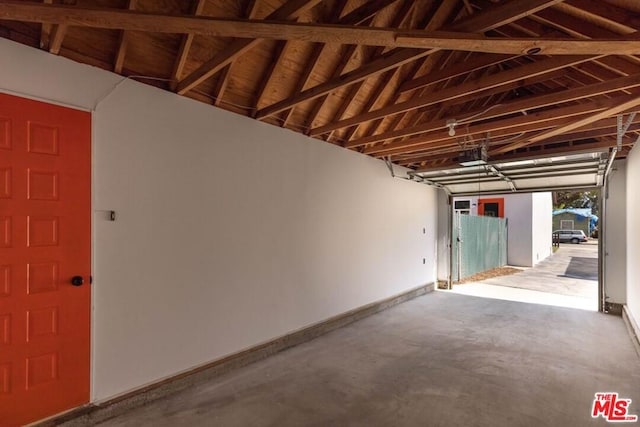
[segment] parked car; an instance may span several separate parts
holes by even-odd
[[[583,242],[587,242],[587,237],[582,230],[557,230],[553,232],[553,240],[557,239],[561,242],[570,242],[576,244]]]

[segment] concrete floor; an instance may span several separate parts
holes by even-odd
[[[603,419],[592,420],[590,413],[595,392],[618,391],[621,397],[633,399],[630,413],[640,414],[640,361],[621,318],[595,312],[466,296],[444,291],[427,294],[259,362],[139,408],[100,424],[104,426],[409,426],[569,426],[606,425]]]

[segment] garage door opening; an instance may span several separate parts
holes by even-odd
[[[470,205],[469,214],[462,214],[454,209],[452,221],[452,292],[469,295],[552,305],[596,311],[598,307],[598,293],[599,275],[597,221],[599,190],[585,192],[548,192],[507,194],[500,198],[467,196],[453,197],[454,208],[459,199],[467,199]],[[489,203],[500,207],[503,218],[493,218],[498,209],[486,209]],[[503,223],[504,227],[490,227],[487,222]],[[564,230],[556,228],[561,220]],[[485,260],[496,261],[489,264]]]
[[[467,166],[420,172],[416,179],[442,189],[448,196],[449,206],[448,229],[449,273],[446,287],[449,291],[479,296],[576,308],[597,311],[606,311],[603,287],[603,266],[600,245],[602,234],[598,226],[603,203],[601,197],[614,156],[604,151],[543,158],[521,159],[508,162]],[[482,270],[473,269],[481,258],[499,259],[499,253],[492,257],[469,246],[478,245],[478,239],[484,246],[490,241],[505,242],[493,246],[494,250],[506,250],[506,263]],[[468,217],[505,221],[506,235],[479,236],[473,227],[467,227]]]

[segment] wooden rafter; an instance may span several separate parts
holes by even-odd
[[[122,73],[125,57],[129,40],[126,30],[120,30],[118,48],[114,63],[114,72],[120,74]],[[134,10],[136,6],[137,0],[128,0],[128,4],[127,6],[128,10]]]
[[[224,95],[229,83],[229,78],[231,74],[231,69],[234,63],[230,63],[223,68],[220,72],[215,86],[212,94],[211,95],[216,106],[220,106],[223,101]],[[249,1],[245,9],[244,15],[249,19],[253,19],[255,16],[257,10],[256,6],[257,4],[257,0],[249,0]]]
[[[59,24],[52,27],[49,45],[49,52],[53,54],[59,54],[62,46],[63,40],[66,34],[68,27],[66,24]]]
[[[399,89],[400,92],[405,92],[421,88],[457,76],[466,74],[504,62],[514,58],[514,55],[501,55],[497,55],[479,56],[478,58],[462,62],[454,66],[433,73],[429,73],[415,79],[405,82]]]
[[[345,25],[359,25],[371,20],[372,16],[380,10],[388,6],[398,0],[373,0],[366,3],[355,9],[344,17],[340,18],[342,11],[346,5],[347,1],[341,0],[336,7],[336,13],[330,19],[331,22]],[[325,44],[316,44],[314,47],[309,59],[308,64],[292,93],[298,93],[306,85],[311,74],[324,50]],[[268,72],[260,86],[259,95],[256,102],[256,109],[271,78],[280,61],[286,47],[286,42],[279,42],[277,49],[277,59],[270,64]],[[352,45],[346,49],[350,54],[345,54],[336,69],[344,69],[350,61],[356,46]],[[286,123],[292,110],[290,109],[285,112],[283,123]]]
[[[411,99],[402,103],[396,104],[337,122],[328,124],[311,130],[310,135],[319,135],[334,130],[383,117],[404,112],[413,109],[427,106],[476,93],[482,92],[495,87],[502,86],[524,79],[559,70],[583,62],[589,61],[592,57],[572,56],[570,57],[554,57],[534,62],[525,66],[519,67],[471,81],[459,86],[432,93],[424,97]]]
[[[41,31],[40,44],[40,49],[48,50],[49,48],[50,37],[52,29],[52,25],[49,23],[42,23]],[[43,0],[43,3],[48,4],[52,4],[54,0]]]
[[[640,17],[618,7],[613,4],[595,0],[566,0],[562,4],[563,8],[572,8],[576,12],[581,14],[597,22],[605,23],[617,27],[620,33],[637,31],[640,26]]]
[[[371,93],[363,109],[365,111],[375,104],[382,93],[387,83],[393,79],[395,74],[399,68],[385,72],[379,79],[374,90]],[[337,121],[343,118],[346,111],[351,108],[351,104],[366,81],[363,80],[351,86],[345,100],[334,114],[334,120]],[[415,2],[405,2],[398,12],[395,15],[391,24],[394,27],[400,28],[414,9]],[[307,121],[309,130],[312,128],[312,124],[327,98],[327,94],[316,101],[316,107],[312,112],[313,118]],[[370,59],[374,60],[385,52],[383,47],[377,47],[371,50]],[[336,68],[332,78],[338,78],[343,72],[347,62],[345,61],[344,66]],[[342,141],[341,145],[348,141],[353,133],[349,134],[351,132],[355,132],[356,128],[348,130]],[[329,139],[334,135],[330,134]],[[355,51],[355,46],[353,51],[350,55]]]
[[[593,97],[634,87],[640,87],[640,74],[637,74],[609,81],[572,89],[511,101],[502,105],[498,104],[489,109],[483,108],[475,110],[468,110],[457,120],[464,120],[464,118],[476,116],[475,120],[488,120],[521,111],[528,111]],[[403,137],[445,129],[447,120],[456,120],[456,115],[450,115],[443,119],[422,124],[417,126],[404,128],[399,130],[386,132],[352,141],[346,145],[349,149]]]
[[[533,20],[558,29],[570,36],[583,39],[609,38],[618,36],[622,34],[631,35],[637,38],[637,31],[631,33],[627,32],[622,33],[618,33],[602,28],[587,21],[580,20],[572,16],[570,16],[556,10],[545,10],[531,17],[531,22],[520,22],[524,26],[530,25]],[[609,56],[600,59],[598,62],[607,67],[618,72],[627,70],[631,67],[635,69],[640,62],[640,59],[634,56],[628,55],[623,59]],[[539,31],[530,30],[527,34],[533,34],[534,37],[539,37],[543,35]]]
[[[339,63],[333,73],[333,76],[340,75],[346,67],[357,51],[358,46],[354,45],[350,45],[345,47]],[[325,95],[316,100],[310,111],[306,120],[306,128],[309,129],[312,127],[326,100],[329,95]],[[350,103],[358,93],[352,91],[347,96],[345,100],[339,108],[345,110],[349,107]]]
[[[543,155],[561,147],[570,150],[590,144],[615,144],[617,125],[614,112],[640,112],[640,12],[629,0],[445,0],[441,1],[381,0],[165,0],[156,3],[131,0],[32,0],[28,1],[0,0],[0,36],[95,66],[126,74],[155,77],[145,83],[183,94],[191,98],[331,142],[362,153],[413,168],[455,165],[464,137],[469,145],[488,140],[492,160],[527,153]],[[456,136],[450,138],[446,122],[455,120]],[[629,139],[638,139],[640,123],[634,123]],[[542,44],[550,49],[545,52],[522,52]],[[133,46],[146,54],[133,56]],[[563,49],[572,51],[569,55],[557,55]]]
[[[307,60],[306,65],[297,81],[292,93],[297,93],[303,90],[308,83],[311,76],[315,68],[325,49],[326,44],[320,43],[314,43],[312,50]],[[340,19],[340,16],[347,4],[347,0],[339,0],[338,4],[334,8],[332,15],[329,19],[329,23],[339,23]],[[287,125],[293,111],[293,107],[283,113],[281,126],[286,126]],[[354,22],[342,22],[350,25],[355,25],[361,23],[354,20]],[[360,20],[360,15],[356,13],[349,15],[357,17],[356,19]],[[365,7],[371,5],[371,3],[382,3],[379,1],[374,1],[375,2],[371,2],[364,5]],[[382,2],[384,8],[390,3],[388,2]],[[375,10],[370,13],[375,14]]]
[[[450,32],[428,32],[416,30],[399,30],[390,28],[357,27],[338,25],[276,21],[283,18],[276,17],[265,20],[254,20],[235,18],[199,18],[135,12],[122,12],[100,9],[90,9],[52,5],[0,3],[0,17],[7,19],[57,23],[63,25],[80,25],[104,28],[168,33],[189,32],[218,37],[230,37],[257,40],[261,39],[290,40],[324,43],[359,44],[400,48],[463,50],[464,51],[505,54],[540,53],[551,55],[593,55],[608,54],[629,55],[640,54],[640,40],[633,37],[582,40],[557,38],[519,38],[483,37],[472,33]],[[40,12],[20,13],[24,6],[28,8],[39,8]]]
[[[240,39],[231,43],[211,59],[203,64],[191,74],[180,80],[176,86],[176,92],[180,94],[184,94],[206,80],[231,63],[237,58],[257,45],[262,40],[258,39]],[[269,20],[295,19],[302,13],[318,4],[321,0],[293,0],[286,3],[265,18]]]
[[[526,148],[537,148],[542,146],[551,147],[556,147],[563,144],[573,144],[580,141],[592,141],[595,139],[602,139],[606,137],[615,137],[615,131],[611,132],[611,123],[605,120],[602,120],[595,123],[599,128],[595,130],[576,132],[565,134],[564,135],[540,142],[531,144]],[[436,149],[420,151],[392,156],[399,164],[403,164],[420,163],[426,161],[450,158],[455,157],[459,154],[460,146],[452,145],[441,149]],[[640,119],[633,122],[636,130]],[[495,155],[491,157],[491,161],[495,161],[496,157]]]
[[[477,104],[483,104],[487,98],[496,95],[503,97],[526,86],[529,90],[537,85],[542,84],[553,78],[560,77],[563,73],[562,69],[552,72],[529,77],[503,85],[496,86],[478,93],[470,93],[435,104],[437,112],[434,116],[438,117],[446,113],[450,116],[454,118],[461,115],[465,117],[469,116],[468,111],[474,111]],[[442,91],[449,87],[454,87],[468,83],[472,81],[470,74],[459,82],[455,82],[450,85],[444,85]],[[422,112],[430,111],[423,106],[422,108],[408,110],[400,114],[393,116],[400,118],[415,111]],[[389,126],[385,132],[394,131],[397,127]],[[479,78],[486,78],[488,74],[482,74]],[[367,137],[373,137],[377,134],[371,134]],[[487,110],[484,107],[481,111]],[[433,93],[441,93],[439,91]]]
[[[521,1],[513,1],[489,7],[474,15],[469,19],[455,25],[457,31],[482,32],[505,25],[536,13],[562,2],[563,0],[546,1],[536,0],[529,0],[525,2]]]
[[[357,69],[309,89],[293,97],[284,100],[258,111],[255,117],[260,118],[276,114],[294,105],[310,99],[314,99],[346,86],[362,81],[372,76],[403,65],[407,63],[421,58],[435,52],[435,50],[405,49],[394,49],[379,58]],[[484,32],[521,18],[525,15],[556,4],[559,0],[532,0],[526,2],[522,1],[503,4],[491,10],[493,21],[487,23],[485,14],[478,14],[459,22],[452,26],[449,30],[456,31]]]
[[[425,25],[423,25],[425,31],[432,31],[437,30],[444,26],[448,20],[452,18],[458,3],[456,0],[442,1],[438,7]],[[400,67],[387,71],[379,82],[379,86],[370,96],[361,112],[369,112],[379,102],[381,97],[384,92],[384,85],[396,77],[399,73],[401,68]],[[412,66],[406,79],[412,80],[422,68],[422,63],[416,61]],[[359,123],[346,131],[344,138],[345,143],[351,139],[358,130]],[[390,103],[396,103],[400,95],[397,91],[392,96]],[[378,123],[373,123],[371,127],[374,132],[382,121],[381,119]],[[439,57],[440,52],[436,52],[432,55]],[[423,58],[418,61],[423,61]]]
[[[183,72],[195,35],[192,33],[182,34],[180,45],[173,68],[172,77],[173,85],[175,86],[182,76]],[[201,15],[207,0],[195,0],[192,5],[192,13],[195,17]]]
[[[342,74],[358,50],[358,46],[354,45],[349,45],[343,51],[340,61],[332,74],[331,79],[339,78]],[[346,111],[351,107],[351,104],[356,97],[364,81],[361,81],[351,87],[343,102],[333,116],[341,118]],[[313,126],[328,97],[327,93],[315,100],[306,120],[306,128],[309,129]],[[415,3],[405,1],[395,15],[391,23],[392,27],[400,27],[414,8]],[[373,49],[370,58],[375,58],[383,54],[384,48],[377,47]],[[371,17],[367,20],[360,23],[369,25],[371,21]],[[332,139],[330,134],[327,139]]]
[[[426,108],[418,108],[420,109],[411,110],[395,116],[387,128],[386,131],[393,131],[402,125],[402,123],[412,123],[417,126],[421,119],[429,110]],[[437,74],[430,72],[432,67],[438,66],[440,70],[451,68],[450,63],[455,58],[459,57],[462,52],[450,51],[446,56],[441,59],[443,52],[438,52],[426,59],[425,64],[429,62],[427,69],[422,71],[422,75]],[[427,93],[427,87],[422,87],[416,90],[402,91],[401,86],[388,104],[397,104],[395,103],[406,101],[408,96],[415,97],[413,96],[422,97]],[[443,83],[437,90],[442,90],[455,81],[460,80],[458,83],[462,84],[472,76],[474,72],[470,71],[463,79],[459,79],[460,74],[454,74],[450,78],[439,80]],[[383,119],[376,119],[371,127],[371,131],[367,134],[370,136],[378,133],[384,121]],[[415,80],[419,74],[413,73],[407,77],[403,84]],[[443,103],[435,115],[438,119],[447,106]],[[463,56],[465,57],[464,64],[471,54],[465,52]]]
[[[392,80],[397,73],[398,67],[387,71],[381,76],[375,87],[371,92],[366,102],[362,108],[362,112],[370,111],[381,96],[385,89],[388,81]],[[345,146],[357,131],[360,124],[359,123],[347,129],[343,138],[344,141],[342,145]],[[345,115],[341,114],[341,118]],[[338,119],[334,121],[340,121]]]
[[[500,136],[505,136],[545,129],[558,125],[558,121],[562,121],[563,125],[569,124],[569,121],[564,121],[568,117],[573,117],[605,110],[613,105],[616,100],[603,100],[593,101],[589,103],[547,110],[519,116],[469,126],[459,130],[459,136],[481,136],[489,132],[496,137],[501,130]],[[385,145],[379,145],[364,149],[366,154],[392,153],[394,154],[436,148],[444,146],[457,144],[457,137],[450,137],[445,130],[441,130],[398,142]]]
[[[603,111],[598,112],[581,119],[573,121],[563,126],[558,127],[540,133],[535,136],[530,138],[526,141],[515,142],[491,151],[494,153],[499,154],[521,148],[536,142],[543,141],[552,137],[577,129],[601,119],[622,113],[640,106],[640,96],[636,95],[629,95],[625,97],[619,97],[609,101],[614,103],[611,107]]]
[[[254,109],[257,110],[261,104],[271,80],[275,76],[275,71],[279,66],[285,57],[285,50],[287,45],[287,41],[278,41],[276,44],[266,70],[255,92]]]

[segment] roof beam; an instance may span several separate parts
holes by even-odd
[[[507,122],[502,124],[503,128],[489,132],[492,146],[498,147],[502,140],[514,140],[514,135],[520,141],[525,141],[532,132],[552,129],[556,127],[565,126],[573,122],[578,114],[571,115],[570,110],[559,112],[563,116],[558,118],[544,117],[537,117],[534,123],[511,123]],[[391,147],[383,146],[383,150],[373,153],[367,153],[367,149],[364,154],[372,154],[376,157],[401,155],[406,158],[412,155],[419,156],[433,155],[446,153],[459,152],[461,147],[457,139],[449,138],[437,138],[431,135],[430,138],[416,138],[405,141],[406,143],[397,147]],[[589,125],[583,126],[578,130],[602,129],[608,126],[616,126],[610,119],[604,119]],[[559,142],[553,138],[538,143],[530,144],[530,146],[555,144]],[[585,110],[586,114],[580,115],[584,117],[592,111],[598,111],[597,106]],[[478,132],[476,138],[481,139],[486,138],[487,132]],[[565,142],[572,143],[580,139],[572,138]],[[580,138],[583,139],[592,139],[599,136],[594,132],[593,138]],[[580,137],[580,133],[575,136]]]
[[[474,121],[491,119],[516,112],[536,109],[573,101],[640,86],[640,73],[630,76],[563,91],[529,97],[501,104],[495,104],[489,109],[485,108],[466,112],[462,117],[458,116],[458,120],[467,122],[466,117],[474,117]],[[456,116],[449,116],[440,120],[408,128],[383,133],[358,139],[346,144],[348,149],[392,139],[446,129],[447,121],[456,119]]]
[[[591,139],[597,139],[605,137],[616,136],[616,130],[611,123],[605,123],[605,121],[598,121],[594,127],[594,130],[586,130],[574,131],[553,137],[542,142],[546,145],[577,141]],[[637,125],[640,121],[640,120],[634,120],[633,124]],[[633,130],[638,130],[636,125]]]
[[[48,23],[42,23],[41,29],[40,48],[43,49],[48,50],[50,41],[50,37],[52,29],[52,25]],[[54,0],[44,0],[42,1],[46,4],[52,4]]]
[[[66,25],[80,25],[90,27],[170,33],[186,31],[220,37],[252,38],[286,40],[299,40],[325,43],[360,44],[394,47],[459,50],[492,53],[504,53],[519,54],[535,50],[539,53],[559,55],[589,55],[608,54],[631,55],[640,53],[640,40],[634,37],[580,40],[571,39],[517,38],[495,38],[477,37],[472,34],[427,32],[412,30],[399,31],[392,28],[355,28],[347,26],[307,23],[277,22],[231,18],[201,18],[137,12],[126,12],[107,9],[70,7],[63,5],[34,4],[10,1],[0,4],[0,18],[36,22],[45,22]],[[289,19],[292,14],[284,15],[280,9],[268,16],[268,20]],[[304,3],[313,3],[314,0],[308,0]],[[282,7],[289,7],[289,2]]]
[[[456,11],[458,4],[458,0],[446,0],[440,2],[439,6],[429,18],[427,23],[422,25],[425,31],[430,31],[439,30],[449,21]],[[380,100],[388,82],[392,81],[401,72],[401,67],[397,67],[384,73],[378,80],[377,87],[370,95],[360,112],[369,112]],[[430,68],[443,54],[443,52],[437,52],[432,55],[414,62],[409,72],[404,78],[408,80],[414,79],[426,63]],[[359,128],[359,124],[347,129],[344,134],[342,146],[344,145],[355,135]],[[387,100],[387,104],[395,104],[401,98],[402,94],[396,90]],[[382,119],[371,124],[370,128],[371,132],[375,132],[383,120]],[[353,89],[357,88],[365,82],[363,81],[351,87]],[[341,116],[334,121],[341,120]],[[398,27],[401,25],[393,25],[393,27]],[[400,115],[396,119],[401,120]]]
[[[172,81],[174,81],[174,86],[182,76],[183,72],[195,35],[191,33],[183,34],[172,73]],[[207,0],[195,0],[192,6],[192,14],[195,16],[201,15]]]
[[[358,45],[350,45],[345,48],[342,54],[341,59],[337,67],[335,68],[331,78],[338,78],[344,71],[355,54],[358,50]],[[339,120],[348,109],[358,93],[364,81],[360,81],[357,85],[353,85],[338,109],[334,114],[335,120]],[[316,99],[307,116],[305,122],[307,130],[311,128],[323,108],[328,97],[328,93],[317,99]],[[403,22],[414,8],[415,2],[404,2],[396,13],[391,23],[390,27],[400,27]],[[372,58],[376,58],[384,53],[384,48],[378,47],[373,50]],[[360,23],[366,23],[370,26],[373,16]],[[330,134],[327,139],[331,138]]]
[[[232,62],[223,68],[220,72],[213,91],[212,96],[215,105],[220,106],[223,101],[224,95],[228,86],[230,74],[231,74]],[[257,0],[249,0],[245,11],[244,12],[245,16],[250,19],[254,18],[257,8]]]
[[[572,122],[566,125],[554,128],[550,130],[542,132],[530,138],[526,141],[521,141],[506,145],[491,151],[490,154],[493,153],[499,154],[508,152],[538,142],[543,141],[547,139],[582,127],[602,119],[622,113],[640,106],[640,96],[636,95],[630,95],[612,99],[616,101],[612,107]]]
[[[370,21],[377,12],[398,0],[372,0],[360,6],[341,18],[339,17],[348,1],[342,0],[336,7],[336,14],[330,18],[330,22],[345,25],[360,25]],[[308,63],[292,93],[297,93],[304,89],[320,57],[324,51],[326,45],[322,43],[316,43],[309,57]],[[262,82],[260,86],[259,95],[255,104],[257,110],[267,85],[272,77],[273,72],[282,59],[283,51],[286,47],[286,42],[282,42],[276,47],[277,57],[276,63],[269,66],[269,73],[266,78],[268,80]],[[345,53],[336,70],[341,73],[348,64],[356,50],[356,45],[352,45],[347,48]],[[287,109],[282,119],[282,126],[285,126],[293,109]],[[319,107],[313,109],[319,111]]]
[[[412,49],[394,49],[379,58],[345,74],[331,79],[326,82],[258,111],[256,117],[261,118],[276,114],[287,109],[296,104],[325,95],[343,87],[362,81],[370,77],[401,66],[407,63],[421,58],[437,51],[437,49],[428,50]],[[542,9],[558,3],[563,0],[527,0],[501,4],[490,10],[491,21],[487,23],[487,19],[484,12],[472,16],[458,22],[448,28],[451,31],[484,32],[521,18]]]
[[[333,43],[384,46],[394,48],[413,48],[423,50],[448,50],[519,55],[532,52],[548,55],[602,55],[606,54],[627,55],[640,54],[640,39],[623,36],[605,39],[525,38],[485,37],[472,33],[407,30],[391,28],[368,27],[279,21],[293,15],[257,20],[238,18],[220,18],[166,15],[141,12],[83,8],[52,5],[29,4],[29,7],[41,8],[54,13],[24,14],[5,10],[5,3],[0,3],[0,18],[33,22],[50,22],[65,25],[78,25],[89,27],[167,33],[180,33],[189,32],[216,37],[227,37],[250,39],[252,44],[262,39],[293,40],[320,43]],[[320,0],[304,0],[310,2]]]
[[[353,101],[364,84],[364,80],[362,80],[351,86],[343,101],[338,108],[338,110],[333,114],[334,120],[340,120],[349,109]],[[349,64],[353,56],[358,50],[358,46],[354,45],[348,45],[343,53],[340,62],[331,75],[332,79],[340,77]],[[325,94],[315,100],[305,121],[307,129],[311,129],[320,112],[324,106],[329,95]],[[390,26],[396,28],[401,26],[404,21],[409,15],[415,6],[415,2],[405,2],[396,13],[392,21]],[[369,57],[370,60],[378,57],[383,54],[385,48],[379,47],[375,47]],[[385,74],[382,80],[387,81],[392,77]],[[327,140],[331,140],[332,134],[328,134]]]
[[[123,69],[124,61],[126,53],[129,40],[128,39],[127,32],[121,29],[119,39],[119,44],[114,63],[114,73],[121,74]],[[137,0],[128,0],[128,4],[127,6],[128,10],[135,10]]]
[[[59,54],[61,48],[63,40],[66,34],[68,27],[66,24],[57,24],[59,25],[54,25],[50,35],[50,39],[49,52],[53,54]]]
[[[545,59],[499,73],[482,77],[454,87],[431,93],[423,97],[413,98],[407,101],[362,114],[340,121],[328,124],[311,130],[310,135],[315,136],[338,129],[415,109],[466,96],[475,93],[479,93],[497,87],[506,85],[524,79],[548,73],[578,64],[592,59],[592,57],[578,56],[563,57],[565,56]]]
[[[399,92],[405,92],[417,89],[436,83],[455,77],[466,74],[504,62],[514,58],[514,55],[501,55],[483,55],[474,59],[468,60],[453,66],[433,73],[429,73],[418,78],[406,82],[399,87]]]
[[[368,20],[370,16],[375,15],[376,11],[371,8],[374,6],[385,7],[397,0],[376,0],[365,4],[351,13],[341,20],[340,16],[347,4],[347,0],[341,0],[334,8],[332,15],[329,19],[331,23],[339,23],[352,25],[356,25],[364,21]],[[303,90],[308,83],[311,76],[320,58],[323,54],[327,45],[323,43],[315,43],[306,65],[293,90],[292,93],[298,93]],[[286,126],[293,112],[293,107],[282,114],[282,127]]]
[[[275,71],[280,65],[285,57],[287,42],[285,41],[277,42],[273,50],[271,58],[255,92],[255,96],[253,105],[256,110],[258,109],[273,77]]]
[[[573,105],[568,107],[552,109],[526,115],[471,126],[465,130],[465,136],[475,136],[482,139],[488,132],[494,137],[512,135],[567,125],[570,121],[568,118],[604,110],[612,106],[618,99],[604,100],[596,101],[586,104]],[[440,132],[436,132],[385,145],[377,145],[364,150],[365,154],[385,155],[402,153],[427,149],[434,149],[458,145],[457,138],[449,136],[444,130]]]
[[[494,7],[486,9],[474,15],[470,19],[454,24],[457,31],[468,31],[472,32],[485,31],[484,28],[489,29],[496,28],[521,19],[545,9],[556,4],[560,3],[565,0],[554,0],[550,1],[538,0],[530,0],[525,2],[521,1],[512,1],[494,6]],[[477,30],[481,28],[484,30]]]
[[[604,138],[616,135],[615,124],[615,117],[598,121],[586,126],[582,127],[576,132],[561,135],[528,146],[527,149],[533,148],[546,147],[557,148],[558,145],[581,146],[584,144],[580,141],[597,139],[604,140]],[[450,144],[449,146],[441,148],[434,147],[433,151],[424,149],[410,153],[401,153],[396,155],[398,164],[405,164],[450,158],[460,152],[460,147],[456,144]],[[558,125],[569,124],[569,120],[564,119],[549,122]],[[640,123],[640,120],[636,120],[634,124]],[[494,159],[495,155],[490,158]]]
[[[584,15],[585,15],[599,23],[606,23],[610,25],[614,25],[619,32],[630,32],[637,31],[640,26],[640,17],[636,14],[631,13],[627,10],[617,7],[613,4],[594,0],[565,0],[562,8],[573,9]]]
[[[229,44],[211,59],[203,64],[188,76],[178,82],[176,86],[176,92],[179,94],[184,94],[206,80],[231,63],[237,58],[245,53],[255,46],[260,43],[261,39],[255,39],[251,40],[243,39],[238,39]],[[301,14],[318,4],[321,0],[292,0],[287,2],[269,15],[266,19],[276,20],[287,19],[295,19]],[[210,19],[198,18],[191,18],[205,22],[210,21]],[[194,33],[197,31],[189,31]]]
[[[67,29],[67,25],[52,25],[51,23],[43,22],[41,27],[40,48],[48,51],[53,54],[59,54]],[[43,0],[43,3],[49,5],[53,4],[53,0]]]

